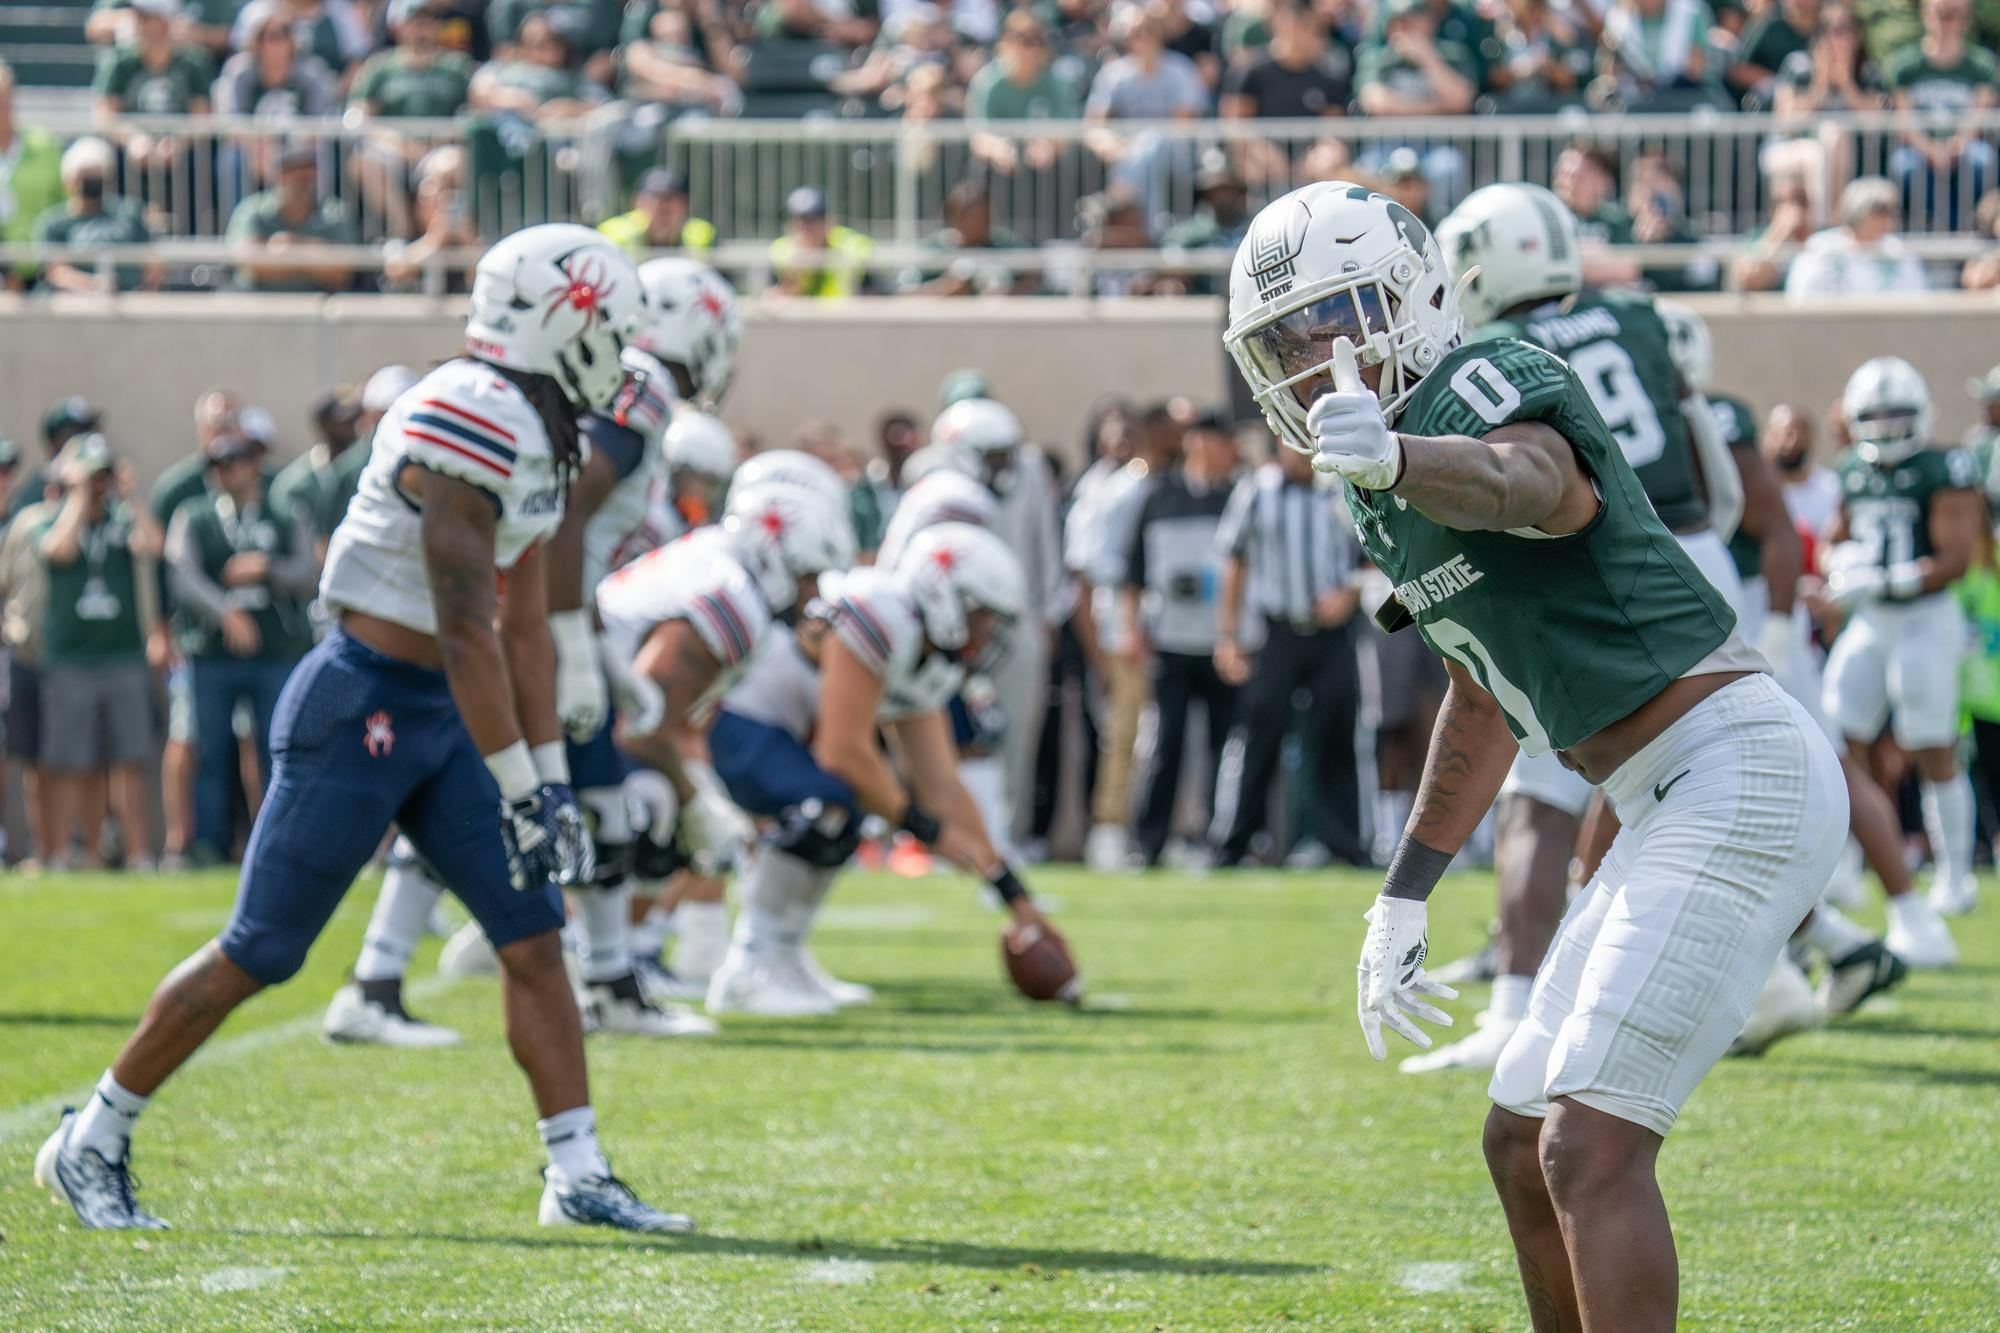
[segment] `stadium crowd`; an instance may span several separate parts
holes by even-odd
[[[1547,0],[1162,0],[1005,5],[995,0],[772,0],[744,5],[718,0],[489,0],[196,0],[98,0],[86,34],[103,48],[93,93],[101,131],[68,147],[12,119],[12,75],[0,70],[0,150],[20,157],[0,183],[6,240],[113,245],[186,231],[190,197],[212,193],[215,231],[274,255],[233,274],[244,288],[305,291],[412,287],[429,255],[505,231],[476,200],[533,154],[562,159],[536,132],[613,103],[644,151],[619,157],[618,202],[605,224],[633,247],[701,250],[738,235],[693,215],[682,182],[647,166],[680,117],[859,115],[995,126],[938,166],[935,244],[996,251],[995,257],[888,273],[866,267],[872,239],[820,191],[791,196],[767,266],[778,290],[806,295],[1064,290],[1063,283],[1007,268],[1004,251],[1055,238],[1013,236],[993,199],[1038,172],[1088,156],[1094,188],[1051,224],[1086,249],[1229,247],[1260,200],[1309,179],[1360,178],[1434,221],[1478,181],[1463,146],[1433,138],[1357,137],[1332,124],[1317,142],[1242,140],[1204,150],[1121,122],[1579,113],[1772,111],[1779,125],[1755,151],[1765,225],[1736,261],[1647,271],[1658,288],[1784,287],[1787,246],[1858,252],[1849,283],[1903,288],[1914,281],[1896,233],[1906,226],[2000,238],[2000,185],[1993,135],[1965,118],[2000,102],[2000,6],[1964,0],[1728,0],[1637,0],[1555,4]],[[1553,165],[1552,180],[1599,244],[1674,244],[1716,234],[1715,220],[1696,207],[1686,154],[1578,140]],[[213,111],[253,116],[269,134],[202,148],[127,117]],[[1081,289],[1103,295],[1212,289],[1212,279],[1189,273],[1094,273]],[[360,241],[386,248],[382,275],[310,263],[313,245]],[[1922,272],[1925,287],[1993,287],[2000,262],[1990,254]],[[1854,214],[1844,192],[1862,170],[1882,172],[1892,205]],[[98,286],[96,270],[16,267],[13,285]],[[1870,138],[1827,114],[1894,108],[1908,115]],[[287,124],[343,116],[343,139],[285,138]],[[179,285],[179,275],[136,266],[116,272],[118,287]],[[409,132],[416,119],[461,118],[463,139]],[[1078,126],[1060,141],[1021,132],[1034,120]]]
[[[1095,866],[1381,863],[1415,785],[1444,682],[1440,667],[1413,635],[1383,636],[1371,617],[1389,589],[1361,555],[1336,494],[1315,486],[1306,461],[1218,410],[1180,399],[1144,405],[1106,399],[1090,416],[1074,453],[1023,442],[990,461],[1002,508],[996,526],[1022,555],[1042,618],[1024,624],[1011,664],[1033,679],[995,681],[1011,748],[1012,841],[1026,860],[1082,857]],[[38,451],[0,439],[0,621],[7,656],[5,754],[25,789],[30,843],[7,847],[8,859],[27,868],[177,869],[235,859],[260,798],[272,712],[285,677],[325,628],[314,604],[317,570],[357,483],[377,422],[414,374],[389,365],[362,384],[329,389],[293,431],[223,388],[194,402],[191,449],[145,489],[115,444],[122,431],[79,396],[47,408]],[[845,477],[863,559],[881,539],[928,431],[927,412],[885,411],[872,441],[851,440],[826,421],[807,421],[791,440],[738,440],[744,457],[771,446],[805,449]],[[1958,591],[1971,623],[1964,691],[1987,830],[2000,824],[2000,570],[1990,540]],[[1762,424],[1761,447],[1784,478],[1787,504],[1802,532],[1820,532],[1840,501],[1830,464],[1844,447],[1840,414],[1780,404]],[[2000,369],[1967,386],[1982,416],[1968,437],[1991,504],[2000,502]],[[962,370],[942,384],[936,410],[987,393],[982,375]],[[884,849],[901,869],[925,861],[915,844]],[[1921,823],[1912,803],[1904,822],[1916,847]]]

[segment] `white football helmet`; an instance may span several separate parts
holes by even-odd
[[[987,637],[980,661],[965,663],[973,670],[987,669],[995,652],[1005,650],[1003,629],[1023,615],[1027,593],[1024,573],[1018,560],[999,537],[984,528],[949,521],[927,527],[910,540],[893,567],[893,572],[912,592],[930,644],[951,656],[961,655],[970,637],[969,615],[978,610],[990,612],[1001,624]]]
[[[1690,308],[1678,302],[1655,298],[1654,306],[1666,326],[1672,359],[1686,387],[1698,392],[1707,391],[1713,372],[1713,345],[1710,331],[1704,319]]]
[[[1306,423],[1309,381],[1331,377],[1332,342],[1345,336],[1356,344],[1361,367],[1382,367],[1376,390],[1391,423],[1419,382],[1458,343],[1462,326],[1441,250],[1421,220],[1401,203],[1361,186],[1339,181],[1309,184],[1267,205],[1255,218],[1232,263],[1225,345],[1278,438],[1298,451],[1313,451]]]
[[[637,272],[623,251],[590,228],[572,224],[544,224],[517,231],[491,247],[476,266],[465,337],[468,353],[498,366],[552,376],[578,409],[600,411],[610,406],[626,379],[619,358],[624,347],[640,335],[648,315]]]
[[[1525,301],[1566,297],[1582,287],[1580,241],[1576,218],[1554,193],[1540,186],[1523,183],[1488,185],[1472,193],[1437,226],[1437,239],[1454,280],[1459,283],[1458,307],[1467,324],[1477,328]]]
[[[650,307],[649,323],[641,336],[641,345],[662,361],[682,366],[691,382],[693,402],[712,412],[726,395],[733,376],[734,358],[742,337],[742,322],[733,288],[720,274],[693,258],[660,258],[643,263],[637,271]]]
[[[732,488],[721,523],[775,614],[797,602],[799,580],[852,565],[855,555],[851,526],[844,509],[833,508],[814,492],[778,483],[749,488]]]
[[[999,511],[998,500],[989,488],[976,479],[949,468],[935,469],[908,486],[897,504],[877,553],[877,563],[893,568],[910,540],[921,532],[939,523],[959,523],[989,529]]]
[[[1901,357],[1885,356],[1868,360],[1853,373],[1844,390],[1841,409],[1850,439],[1860,457],[1876,465],[1893,466],[1929,445],[1933,421],[1933,405],[1927,383],[1915,367]]]
[[[774,483],[790,485],[814,492],[846,513],[847,489],[834,469],[820,458],[800,450],[779,449],[759,452],[744,460],[737,468],[733,478],[733,487],[747,489]]]
[[[717,418],[692,406],[682,405],[675,410],[664,435],[663,452],[668,469],[673,472],[688,472],[710,482],[719,482],[730,478],[736,464],[737,444],[728,427]]]

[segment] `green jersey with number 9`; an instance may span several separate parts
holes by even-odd
[[[1696,480],[1691,437],[1681,406],[1683,385],[1672,359],[1667,328],[1648,295],[1586,289],[1570,299],[1540,307],[1521,319],[1496,321],[1479,330],[1476,337],[1517,337],[1555,352],[1570,364],[1638,477],[1657,514],[1670,530],[1683,533],[1706,525],[1708,508]]]
[[[1978,483],[1977,467],[1970,454],[1960,448],[1922,449],[1891,467],[1877,466],[1850,452],[1836,465],[1842,489],[1842,504],[1850,539],[1869,550],[1868,564],[1886,569],[1933,554],[1929,525],[1933,498],[1941,491],[1974,489]]]
[[[1503,338],[1469,343],[1448,354],[1421,382],[1395,424],[1402,435],[1483,437],[1506,423],[1544,422],[1568,439],[1603,500],[1599,513],[1578,533],[1552,537],[1533,531],[1462,531],[1440,525],[1391,493],[1346,488],[1351,512],[1368,556],[1395,585],[1395,597],[1433,650],[1463,667],[1497,698],[1522,749],[1531,755],[1572,746],[1638,708],[1729,641],[1736,616],[1663,526],[1587,391],[1563,359],[1529,343]]]

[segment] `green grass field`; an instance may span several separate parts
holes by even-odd
[[[0,1328],[1253,1328],[1514,1329],[1524,1324],[1506,1236],[1478,1154],[1483,1077],[1408,1077],[1368,1061],[1352,1017],[1352,964],[1374,880],[1358,875],[1107,878],[1041,874],[1094,987],[1086,1012],[1032,1007],[1002,989],[992,917],[961,882],[845,882],[829,906],[818,951],[831,968],[882,989],[878,1005],[825,1022],[735,1021],[707,1043],[593,1038],[594,1097],[614,1164],[651,1200],[695,1213],[700,1235],[639,1241],[534,1226],[540,1152],[524,1087],[504,1052],[494,983],[433,980],[434,940],[416,970],[418,1010],[467,1032],[464,1048],[427,1055],[325,1046],[312,1026],[356,947],[374,892],[356,889],[298,981],[242,1011],[147,1113],[136,1151],[146,1201],[177,1229],[148,1237],[86,1233],[31,1183],[31,1158],[61,1102],[88,1087],[126,1034],[158,976],[223,923],[232,893],[227,879],[0,878],[7,955],[0,980]],[[1960,929],[1968,962],[1952,975],[1921,976],[1850,1022],[1720,1069],[1694,1097],[1663,1159],[1683,1263],[1683,1312],[1690,1327],[1972,1329],[2000,1320],[2000,909],[1990,905]],[[1492,894],[1486,877],[1449,882],[1433,919],[1438,957],[1476,942]],[[1467,1022],[1483,990],[1453,1006]]]

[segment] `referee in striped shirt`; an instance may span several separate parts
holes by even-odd
[[[1330,491],[1316,487],[1309,458],[1279,447],[1274,458],[1239,480],[1231,496],[1215,538],[1224,558],[1215,661],[1222,678],[1242,685],[1233,726],[1218,774],[1211,844],[1219,865],[1240,864],[1265,823],[1268,792],[1301,694],[1316,743],[1307,749],[1318,758],[1311,785],[1320,828],[1300,830],[1300,839],[1317,836],[1334,858],[1354,864],[1369,863],[1361,836],[1355,734],[1359,701],[1357,650],[1349,624],[1358,603],[1356,542]],[[1262,639],[1253,656],[1246,647]],[[1246,626],[1246,614],[1261,623]]]

